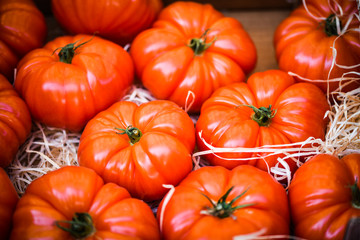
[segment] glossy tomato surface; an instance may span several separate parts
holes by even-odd
[[[190,173],[175,189],[172,195],[169,193],[162,201],[158,209],[157,215],[162,233],[163,239],[224,239],[235,239],[236,236],[240,237],[247,234],[254,234],[258,236],[281,235],[289,235],[289,223],[290,219],[287,195],[285,190],[271,175],[252,166],[244,165],[233,169],[229,170],[219,166],[213,167],[209,166],[201,168]],[[224,197],[231,187],[233,189]],[[218,211],[213,210],[216,204]],[[234,208],[230,212],[229,208]],[[223,203],[218,204],[219,200]]]
[[[215,89],[233,82],[240,82],[245,80],[245,75],[254,68],[257,57],[255,46],[252,40],[239,21],[233,18],[226,17],[221,13],[208,4],[203,4],[179,1],[171,4],[162,10],[152,28],[144,31],[137,36],[131,46],[130,53],[134,60],[137,75],[145,86],[156,98],[172,100],[182,107],[188,106],[194,100],[189,111],[195,112],[199,111],[201,105],[212,93]],[[194,94],[189,96],[190,91]]]
[[[355,153],[347,155],[341,159],[327,154],[320,154],[313,157],[298,169],[294,176],[289,188],[289,200],[291,209],[291,213],[295,228],[295,234],[300,237],[308,239],[343,239],[348,221],[354,217],[360,217],[360,181],[360,154]]]
[[[32,122],[30,114],[27,106],[25,102],[19,96],[13,87],[3,75],[0,75],[0,167],[6,167],[11,163],[15,156],[21,144],[23,144],[30,133],[31,129]]]
[[[287,144],[305,141],[310,137],[324,139],[327,121],[324,117],[326,112],[329,108],[325,95],[318,87],[309,83],[295,83],[294,79],[285,72],[278,70],[267,70],[269,71],[255,73],[249,77],[247,83],[236,83],[219,89],[203,104],[199,118],[196,124],[197,140],[198,148],[202,151],[209,150],[205,143],[209,144],[213,147],[228,149],[233,148],[252,148],[264,146],[270,147],[274,145]],[[282,154],[270,155],[266,152],[239,151],[226,153],[207,154],[203,156],[213,165],[220,165],[231,169],[241,164],[250,164],[266,171],[278,164],[277,158]],[[296,168],[295,160],[287,159],[288,164],[293,173]],[[284,167],[279,165],[280,169]]]
[[[19,198],[15,189],[7,174],[3,168],[0,168],[0,235],[2,239],[8,239],[11,230],[12,224],[11,224],[14,211]]]
[[[119,44],[124,45],[131,42],[136,35],[147,28],[149,28],[155,20],[163,5],[161,0],[110,0],[104,1],[92,0],[88,0],[85,2],[81,0],[52,0],[52,11],[55,17],[64,29],[73,34],[96,34],[113,41]]]
[[[41,47],[44,43],[47,32],[47,29],[45,19],[43,15],[38,9],[32,0],[1,0],[0,3],[0,74],[4,75],[12,82],[14,79],[14,68],[21,57],[31,50]]]
[[[293,72],[302,78],[295,78],[299,81],[304,78],[320,87],[324,92],[336,90],[340,86],[342,86],[342,91],[346,91],[360,87],[360,81],[350,83],[344,79],[327,81],[329,79],[341,78],[345,72],[360,72],[360,40],[358,30],[360,21],[355,14],[359,14],[356,1],[340,0],[336,1],[320,0],[308,0],[303,2],[307,5],[302,5],[291,13],[277,28],[274,35],[274,42],[280,70]],[[358,75],[350,74],[346,74],[345,78],[349,77],[353,79]],[[333,60],[336,59],[336,64]]]
[[[87,168],[75,166],[66,166],[54,171],[50,172],[35,180],[29,185],[25,193],[19,201],[14,214],[13,221],[13,228],[10,240],[41,239],[67,240],[74,239],[148,239],[154,240],[159,239],[159,229],[155,218],[149,206],[142,201],[137,199],[131,198],[128,192],[123,188],[112,183],[104,184],[103,180],[92,170]],[[76,219],[84,225],[71,223],[75,221],[75,216],[84,216]],[[72,233],[64,230],[73,227]]]
[[[118,100],[122,98],[132,83],[134,78],[134,74],[133,63],[128,53],[120,46],[114,43],[96,36],[84,35],[77,35],[75,36],[61,36],[47,43],[43,48],[37,49],[27,54],[21,61],[18,66],[18,72],[15,84],[15,88],[26,102],[34,119],[47,125],[53,127],[64,128],[73,131],[81,131],[87,122],[89,120],[100,111],[105,109]],[[61,55],[60,51],[65,51]]]
[[[163,184],[177,185],[192,169],[192,161],[191,156],[195,143],[194,124],[187,113],[174,103],[166,100],[156,100],[138,106],[134,103],[125,101],[116,103],[93,118],[86,126],[81,137],[78,152],[78,159],[80,165],[94,169],[107,182],[114,182],[126,188],[132,196],[149,201],[160,199],[167,191]]]

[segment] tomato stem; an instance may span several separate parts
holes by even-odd
[[[130,125],[125,129],[117,128],[114,129],[121,131],[122,132],[117,132],[117,134],[124,135],[122,134],[127,134],[128,138],[129,137],[131,145],[136,143],[140,140],[142,136],[142,132],[137,128]]]
[[[206,207],[206,210],[204,210],[200,212],[201,214],[210,215],[220,218],[224,218],[231,217],[235,218],[232,214],[238,209],[243,208],[254,205],[253,203],[249,204],[244,204],[236,206],[233,206],[234,202],[236,201],[244,195],[249,190],[247,189],[229,202],[226,202],[226,200],[232,190],[233,190],[234,186],[232,186],[216,203],[207,196],[207,195],[203,194],[210,202],[212,205],[212,207]]]
[[[188,48],[189,47],[194,51],[194,55],[198,56],[200,55],[213,44],[216,40],[216,38],[211,41],[212,42],[206,43],[207,38],[207,34],[210,29],[208,29],[199,37],[201,38],[195,38],[191,39],[190,43],[188,44]]]
[[[337,25],[336,16],[335,14],[331,14],[324,22],[324,28],[325,32],[329,37],[332,36],[338,36],[338,30]],[[342,28],[341,21],[338,21],[338,22],[340,29]]]
[[[352,193],[352,206],[355,208],[360,209],[360,190],[358,186],[357,187],[358,180],[356,177],[355,183],[351,186],[350,186]]]
[[[55,49],[53,53],[57,50],[60,49],[61,49],[59,53],[58,54],[60,62],[71,64],[72,62],[72,60],[75,55],[75,51],[80,47],[89,42],[93,39],[94,35],[92,38],[87,41],[84,42],[79,44],[76,47],[75,45],[78,41],[66,45],[66,46]]]
[[[256,108],[255,106],[249,105],[243,105],[241,106],[246,106],[251,108],[252,110],[253,108],[254,113],[251,118],[259,124],[259,126],[269,126],[270,123],[272,118],[276,115],[277,110],[273,110],[271,109],[272,105],[268,105],[270,106],[268,108],[264,107]]]
[[[82,239],[91,236],[95,231],[94,225],[93,224],[92,217],[87,213],[75,213],[72,219],[72,221],[56,221],[55,223],[57,227],[65,231],[70,233],[75,239]],[[59,225],[62,223],[70,224],[70,227],[66,227]]]

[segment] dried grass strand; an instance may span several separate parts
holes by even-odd
[[[32,181],[48,172],[59,168],[66,165],[78,165],[77,158],[77,149],[79,142],[80,134],[76,133],[71,133],[64,130],[63,129],[51,128],[36,122],[33,125],[33,129],[30,136],[20,148],[13,162],[7,169],[10,178],[14,185],[16,190],[20,196],[23,195],[27,187]]]

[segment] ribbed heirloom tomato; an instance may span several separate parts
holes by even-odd
[[[119,45],[96,36],[84,35],[75,36],[61,36],[47,43],[44,47],[31,51],[21,60],[18,66],[18,73],[15,82],[15,88],[26,102],[34,119],[49,126],[63,128],[73,131],[81,131],[89,119],[100,111],[105,109],[118,100],[122,98],[134,80],[134,72],[133,63],[129,54]]]
[[[349,82],[345,80],[323,81],[329,79],[341,78],[344,73],[353,71],[360,72],[360,44],[359,29],[360,21],[354,14],[360,15],[357,6],[357,1],[341,0],[305,0],[303,5],[292,12],[277,28],[274,35],[274,42],[276,49],[276,53],[280,69],[298,74],[302,78],[295,78],[299,81],[303,78],[308,79],[313,83],[320,87],[324,92],[336,90],[341,84],[343,92],[360,87],[360,81],[354,82],[345,87]],[[336,63],[345,67],[339,67],[333,64],[334,57],[336,57]],[[349,74],[343,77],[357,77],[357,75]],[[335,47],[336,53],[333,52]]]
[[[6,76],[12,83],[14,79],[14,70],[20,58],[24,56],[28,52],[33,49],[41,47],[44,43],[47,31],[45,19],[42,13],[37,8],[32,0],[1,0],[0,3],[0,73]]]
[[[315,85],[308,83],[296,83],[290,75],[280,70],[270,70],[263,72],[258,72],[251,75],[246,83],[236,83],[220,88],[203,104],[199,118],[196,124],[197,142],[200,152],[211,149],[205,143],[218,148],[235,148],[239,147],[248,148],[294,143],[304,141],[310,137],[324,139],[327,121],[324,117],[329,107],[325,94]],[[269,155],[265,152],[249,152],[210,153],[203,156],[213,165],[219,165],[231,168],[241,164],[250,164],[267,171],[278,163],[277,158],[283,155]],[[297,166],[293,160],[287,159],[290,169],[293,173]],[[254,158],[251,160],[246,158]]]
[[[3,168],[0,168],[0,233],[1,239],[8,239],[11,230],[12,224],[12,217],[17,203],[19,198],[15,189],[7,174]]]
[[[340,159],[334,156],[327,154],[320,154],[313,157],[302,165],[295,174],[288,191],[292,217],[295,229],[295,235],[310,240],[325,239],[339,240],[344,239],[345,231],[348,223],[351,218],[360,218],[360,154],[352,153]]]
[[[137,34],[150,26],[156,18],[163,6],[161,0],[109,0],[105,1],[91,0],[86,0],[86,3],[82,0],[52,0],[52,11],[55,17],[64,29],[73,34],[92,34],[97,33],[98,35],[122,45],[130,43]]]
[[[44,239],[55,240],[88,239],[86,240],[111,239],[142,239],[155,240],[159,239],[159,228],[152,211],[148,205],[140,200],[132,198],[127,190],[112,183],[104,184],[103,180],[92,170],[87,168],[76,166],[67,166],[51,172],[50,172],[35,180],[28,187],[25,193],[18,202],[13,218],[13,227],[10,240]]]
[[[116,103],[93,118],[86,126],[82,134],[78,150],[78,160],[80,165],[94,169],[107,182],[113,182],[126,188],[132,196],[148,201],[160,199],[167,191],[163,184],[177,185],[192,169],[192,160],[191,156],[195,143],[195,135],[194,124],[186,112],[173,102],[165,100],[157,100],[142,104],[139,106],[133,102],[123,101]]]
[[[243,165],[233,169],[229,170],[219,166],[213,167],[203,167],[190,173],[174,190],[169,192],[162,201],[159,206],[157,214],[163,239],[175,239],[180,240],[205,239],[222,240],[233,239],[237,236],[252,234],[256,236],[285,235],[289,235],[289,223],[290,219],[289,212],[288,201],[285,189],[271,175],[252,166]],[[253,239],[248,237],[239,239]]]
[[[0,167],[6,167],[11,163],[15,156],[21,144],[23,144],[28,136],[31,130],[32,122],[30,114],[27,106],[25,102],[19,96],[13,87],[4,76],[0,74]]]
[[[173,101],[182,107],[187,107],[194,100],[189,111],[194,112],[199,111],[201,105],[212,93],[215,89],[233,82],[240,82],[245,80],[245,75],[253,69],[257,58],[255,46],[253,42],[238,20],[225,16],[210,5],[191,2],[177,1],[163,9],[153,27],[140,33],[134,40],[130,49],[130,53],[133,58],[137,75],[141,80],[144,86],[158,99],[167,99]],[[195,95],[189,95],[190,91]]]

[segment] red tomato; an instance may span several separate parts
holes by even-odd
[[[86,35],[78,35],[76,36],[65,36],[59,37],[48,43],[42,48],[34,50],[26,55],[19,63],[17,77],[15,83],[15,87],[20,94],[25,100],[34,119],[49,126],[63,128],[73,131],[81,131],[87,122],[100,111],[105,109],[123,96],[133,82],[134,74],[133,63],[130,56],[121,46],[99,37]]]
[[[18,196],[16,191],[14,187],[7,174],[3,168],[0,168],[0,236],[4,239],[8,239],[11,229],[11,224],[12,218],[16,205],[18,201]]]
[[[41,47],[44,43],[47,32],[45,19],[42,13],[37,8],[32,0],[1,0],[0,5],[0,73],[6,76],[11,82],[13,81],[14,69],[19,59],[25,55],[28,52],[33,49]]]
[[[254,233],[261,236],[276,235],[288,235],[290,218],[289,214],[288,201],[285,189],[270,175],[252,166],[243,165],[232,170],[228,170],[220,166],[212,167],[203,167],[190,173],[175,189],[172,196],[170,194],[165,197],[160,204],[157,214],[162,232],[163,239],[213,239],[219,240],[234,239],[235,236]]]
[[[86,126],[82,134],[78,150],[78,159],[80,165],[94,169],[107,182],[113,182],[126,188],[132,196],[149,201],[160,199],[168,190],[161,185],[166,184],[177,185],[192,169],[192,161],[191,154],[194,148],[195,142],[194,124],[186,112],[172,102],[164,100],[156,100],[138,106],[132,102],[119,102],[94,117]]]
[[[202,151],[210,149],[204,143],[203,139],[214,147],[225,148],[235,148],[239,147],[252,148],[267,145],[287,144],[301,142],[311,137],[324,139],[327,122],[324,118],[326,112],[329,108],[325,95],[318,87],[309,83],[295,83],[293,78],[283,71],[277,70],[267,70],[269,71],[255,73],[249,77],[247,83],[236,83],[219,89],[203,104],[199,118],[196,124],[197,139],[198,149]],[[230,169],[241,164],[250,164],[266,171],[277,164],[279,155],[265,156],[269,153],[242,152],[238,153],[226,153],[208,154],[204,156],[211,164],[224,166]],[[286,159],[293,173],[297,166],[291,159]],[[253,160],[236,160],[251,157],[257,158]],[[201,131],[203,140],[199,136]]]
[[[359,14],[356,1],[342,0],[333,1],[325,0],[305,0],[308,11],[303,5],[292,12],[290,16],[283,21],[277,28],[275,32],[274,39],[279,68],[285,71],[289,71],[297,74],[304,78],[310,79],[310,81],[318,86],[325,92],[329,89],[330,92],[334,91],[341,85],[346,86],[347,81],[317,82],[314,80],[324,80],[336,78],[341,78],[344,73],[352,71],[360,72],[360,39],[358,30],[360,22],[354,14]],[[349,23],[347,30],[343,34],[339,35],[336,25],[335,14],[339,16],[341,31]],[[350,69],[339,67],[335,65],[331,70],[334,56],[333,51],[334,46],[336,50],[336,63],[345,66],[357,66]],[[343,89],[343,92],[360,87],[360,81],[356,81]],[[359,77],[353,74],[344,77]],[[300,77],[295,79],[301,81]]]
[[[102,179],[92,170],[87,168],[75,166],[67,166],[51,172],[35,180],[29,185],[25,193],[19,201],[13,217],[13,228],[10,240],[41,239],[65,240],[76,239],[144,239],[154,240],[159,239],[159,230],[158,225],[152,211],[148,205],[142,201],[137,199],[131,198],[128,192],[123,188],[112,183],[104,184]]]
[[[360,217],[360,154],[350,154],[339,160],[338,158],[327,154],[320,154],[313,157],[299,168],[295,174],[288,191],[292,217],[295,228],[295,234],[300,237],[308,239],[343,239],[347,223],[352,217]]]
[[[64,29],[74,34],[84,33],[89,34],[97,33],[98,35],[123,45],[131,42],[136,35],[145,29],[151,26],[153,22],[162,8],[162,0],[113,0],[107,1],[87,0],[86,3],[82,0],[52,0],[52,11],[55,17]]]
[[[178,1],[168,6],[162,10],[157,21],[153,24],[153,28],[144,31],[137,36],[131,46],[130,53],[134,60],[137,75],[141,80],[143,84],[156,98],[171,100],[184,107],[191,102],[192,98],[186,103],[189,91],[194,92],[194,102],[189,111],[195,112],[199,110],[201,105],[212,93],[215,89],[233,82],[240,82],[245,80],[245,75],[254,68],[257,58],[255,46],[250,37],[243,28],[240,22],[233,18],[226,17],[221,13],[208,4]]]
[[[14,158],[20,146],[20,145],[24,143],[31,130],[32,123],[30,114],[27,106],[23,100],[19,96],[13,87],[8,81],[5,77],[0,74],[0,167],[5,167],[9,165]]]

